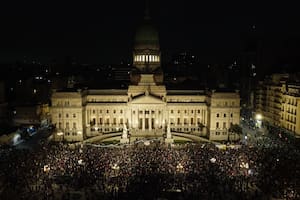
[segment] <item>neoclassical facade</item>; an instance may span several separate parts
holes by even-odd
[[[157,31],[151,24],[149,18],[145,18],[145,20],[136,33],[135,42],[133,53],[133,68],[131,72],[131,80],[132,84],[126,90],[112,89],[101,89],[97,90],[85,89],[77,89],[59,90],[53,91],[51,108],[52,122],[56,127],[55,137],[57,140],[78,141],[82,141],[87,138],[107,133],[121,131],[124,127],[128,128],[130,134],[139,136],[146,135],[163,136],[166,132],[168,126],[172,132],[180,132],[199,135],[207,137],[211,140],[228,140],[228,130],[232,124],[239,124],[240,118],[240,99],[238,91],[225,92],[197,90],[168,90],[163,83],[163,73],[161,67],[161,55]]]

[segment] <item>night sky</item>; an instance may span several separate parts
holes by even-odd
[[[130,60],[131,56],[134,35],[136,28],[143,18],[144,10],[144,1],[140,0],[120,1],[111,1],[92,2],[84,1],[67,3],[62,1],[6,1],[1,4],[0,20],[1,24],[0,43],[0,63],[14,62],[23,58],[34,59],[44,63],[62,59],[68,56],[74,57],[80,63],[117,63]],[[265,3],[253,1],[239,1],[239,3],[226,1],[219,2],[205,1],[151,0],[150,5],[150,14],[160,33],[160,41],[163,57],[166,61],[174,52],[187,51],[195,54],[201,59],[213,58],[219,60],[225,58],[233,58],[243,50],[246,39],[254,28],[259,37],[266,38],[271,38],[275,41],[281,41],[299,38],[300,14],[297,6],[281,1],[281,3]]]

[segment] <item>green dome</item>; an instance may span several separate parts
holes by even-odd
[[[159,38],[157,29],[151,24],[149,20],[147,20],[138,28],[135,37],[135,49],[151,49],[155,50],[159,49]]]

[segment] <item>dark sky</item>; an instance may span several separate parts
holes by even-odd
[[[122,60],[130,60],[134,33],[138,24],[143,19],[144,7],[144,0],[101,1],[94,2],[84,1],[74,2],[52,1],[8,1],[1,3],[0,20],[1,24],[0,43],[0,63],[20,61],[24,57],[33,58],[45,63],[53,59],[59,60],[67,56],[75,57],[79,61],[85,63],[118,63]],[[265,38],[271,37],[280,40],[299,36],[300,17],[298,7],[285,1],[268,3],[262,3],[262,1],[240,1],[234,3],[229,1],[215,2],[211,1],[154,0],[150,2],[150,15],[159,29],[162,53],[167,59],[173,52],[184,51],[191,51],[201,58],[213,57],[220,60],[224,57],[230,58],[236,56],[243,48],[244,40],[254,24],[257,32]]]

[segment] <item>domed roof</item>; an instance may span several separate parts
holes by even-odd
[[[141,24],[137,30],[135,37],[135,49],[155,49],[153,50],[159,49],[159,37],[157,29],[154,27],[150,21],[151,20],[145,20],[144,23]]]

